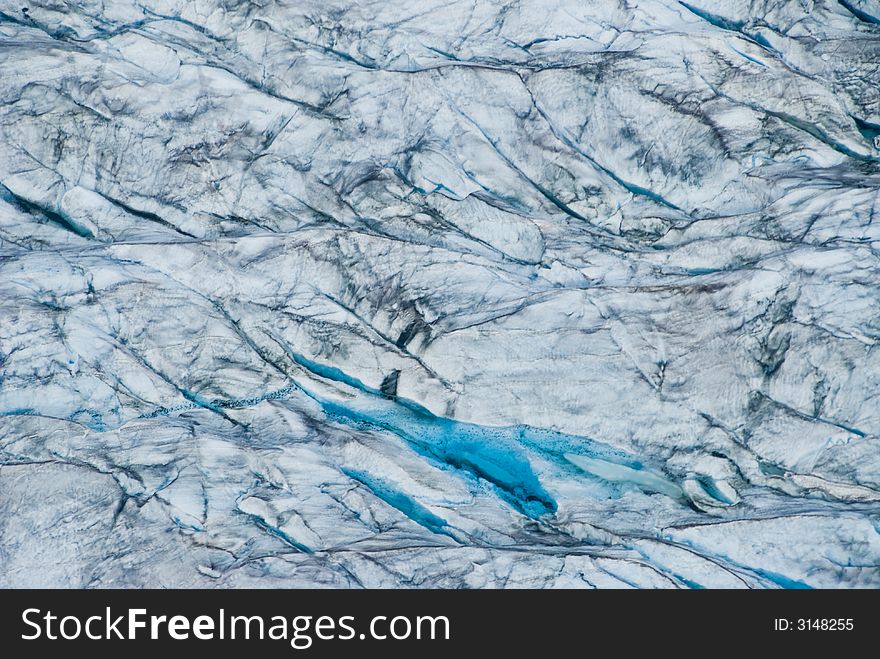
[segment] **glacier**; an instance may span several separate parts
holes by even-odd
[[[363,0],[43,0],[0,2],[0,587],[880,588],[880,233],[880,0]]]

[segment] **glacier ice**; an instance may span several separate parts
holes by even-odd
[[[873,229],[880,202],[880,3],[876,0],[644,0],[194,1],[190,0],[0,2],[0,586],[131,587],[880,587],[880,238]]]

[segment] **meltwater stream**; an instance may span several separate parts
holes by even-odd
[[[329,418],[357,427],[382,429],[399,436],[421,453],[452,467],[465,470],[493,484],[501,497],[521,512],[533,518],[556,512],[557,504],[540,482],[529,461],[528,450],[536,451],[558,462],[567,461],[595,477],[613,483],[629,484],[673,497],[683,496],[681,489],[663,476],[646,468],[638,459],[588,438],[529,426],[490,427],[437,416],[421,406],[404,398],[391,398],[334,368],[317,363],[298,354],[290,354],[295,362],[318,376],[342,383],[357,390],[361,394],[342,402],[321,397],[298,383],[298,389],[319,403]]]

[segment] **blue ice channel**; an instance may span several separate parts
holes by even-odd
[[[555,512],[558,504],[541,484],[530,463],[527,449],[541,454],[564,469],[575,469],[611,487],[612,492],[635,487],[645,492],[661,494],[677,500],[686,498],[681,488],[656,469],[649,468],[633,456],[586,437],[523,425],[493,427],[464,422],[438,416],[413,401],[399,397],[390,398],[336,367],[316,362],[289,350],[287,355],[306,371],[321,378],[343,384],[363,394],[343,401],[329,399],[292,380],[284,387],[253,398],[207,400],[192,392],[183,392],[188,402],[176,406],[159,408],[141,416],[150,418],[198,408],[217,411],[251,407],[265,400],[284,399],[297,391],[316,402],[329,419],[353,427],[391,432],[405,441],[422,456],[440,465],[464,471],[491,484],[499,497],[521,513],[535,519]],[[411,511],[422,525],[434,531],[449,534],[442,519],[436,518],[427,510],[417,509],[392,491],[388,485],[365,474],[347,474],[401,512]]]
[[[634,486],[678,499],[684,495],[678,486],[625,453],[584,437],[522,425],[491,427],[440,417],[414,402],[403,398],[388,399],[378,390],[367,386],[336,368],[317,363],[298,354],[290,353],[291,359],[314,375],[345,384],[367,395],[341,402],[327,399],[298,385],[302,392],[317,402],[331,419],[351,426],[389,431],[405,441],[422,455],[458,469],[464,470],[492,484],[500,497],[524,515],[535,518],[556,512],[557,503],[541,484],[532,468],[525,449],[532,449],[567,467],[573,467],[605,482]],[[431,520],[429,526],[436,526],[438,520]]]

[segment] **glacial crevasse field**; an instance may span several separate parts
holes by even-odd
[[[0,587],[880,587],[880,0],[222,1],[0,1]]]

